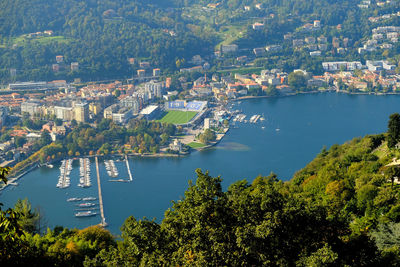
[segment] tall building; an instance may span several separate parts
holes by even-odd
[[[152,95],[158,98],[160,98],[163,96],[164,92],[165,85],[164,82],[159,82],[151,81],[145,84],[145,90],[151,92]]]
[[[2,128],[5,124],[7,120],[8,114],[8,108],[3,106],[1,107],[0,108],[0,128]]]
[[[82,102],[84,103],[75,103],[73,109],[74,115],[74,119],[78,122],[85,122],[88,120],[89,116],[89,104],[86,102]]]
[[[29,113],[32,116],[37,113],[39,112],[40,107],[40,103],[37,101],[31,100],[29,100],[22,103],[21,104],[21,114],[25,113]]]
[[[140,110],[140,101],[138,97],[136,96],[130,96],[121,100],[121,104],[124,108],[125,107],[132,109],[133,114],[138,114]]]
[[[73,113],[73,109],[72,107],[58,106],[54,106],[54,113],[56,117],[56,118],[61,119],[66,121],[70,121],[73,119],[74,119]]]
[[[166,80],[166,88],[170,88],[171,84],[172,84],[172,80],[171,77],[167,77]]]

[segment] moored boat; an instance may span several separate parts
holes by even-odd
[[[84,212],[79,212],[75,213],[75,217],[88,217],[97,215],[97,213],[96,212],[88,211],[82,211]]]

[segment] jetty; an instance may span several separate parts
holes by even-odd
[[[129,177],[130,182],[131,181],[133,180],[129,164],[127,155],[125,155],[125,160],[126,164]]]
[[[95,157],[96,169],[97,177],[98,191],[99,199],[99,203],[101,219],[101,223],[100,223],[103,227],[107,226],[107,224],[105,220],[104,210],[103,203],[101,187],[100,177],[99,166],[98,159],[99,158]]]

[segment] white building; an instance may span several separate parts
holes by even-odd
[[[262,30],[264,28],[264,24],[263,23],[259,23],[257,22],[252,25],[253,30]]]
[[[222,53],[232,53],[237,51],[238,49],[238,45],[234,44],[230,44],[232,45],[221,45],[221,49],[220,49]]]
[[[361,62],[357,61],[351,62],[341,61],[343,62],[323,62],[322,65],[324,70],[327,71],[333,71],[346,70],[350,71],[363,68]]]
[[[146,83],[145,86],[145,91],[150,92],[151,92],[151,95],[158,98],[162,98],[163,94],[164,94],[165,84],[164,82],[156,82],[152,80],[152,81]]]

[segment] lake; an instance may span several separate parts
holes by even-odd
[[[237,123],[238,128],[232,128],[224,138],[216,147],[179,158],[130,158],[129,162],[133,177],[133,182],[129,183],[110,182],[103,163],[101,160],[100,168],[105,217],[110,231],[115,234],[120,234],[119,228],[127,217],[131,215],[139,219],[145,217],[161,221],[165,210],[171,206],[171,200],[178,200],[182,197],[190,179],[195,180],[195,169],[200,168],[214,176],[222,175],[224,189],[237,180],[246,179],[250,182],[259,175],[267,175],[271,172],[275,172],[281,180],[289,180],[295,172],[303,167],[317,155],[325,145],[329,147],[334,144],[340,144],[355,137],[384,132],[387,128],[388,115],[400,111],[400,96],[351,95],[331,93],[318,94],[300,95],[291,97],[262,99],[253,99],[235,103],[234,109],[239,109],[249,117],[255,114],[265,114],[265,122],[255,124],[245,123]],[[100,217],[74,218],[75,203],[65,201],[69,197],[97,196],[97,188],[95,164],[91,164],[92,187],[84,189],[77,186],[79,178],[79,162],[75,161],[71,176],[71,186],[65,190],[56,188],[59,172],[58,165],[52,169],[44,168],[36,169],[18,181],[19,187],[9,187],[0,194],[0,200],[6,207],[14,205],[18,198],[28,198],[34,207],[39,207],[45,216],[48,226],[52,228],[57,225],[81,228],[100,223]],[[125,162],[115,162],[121,177],[128,177]]]

